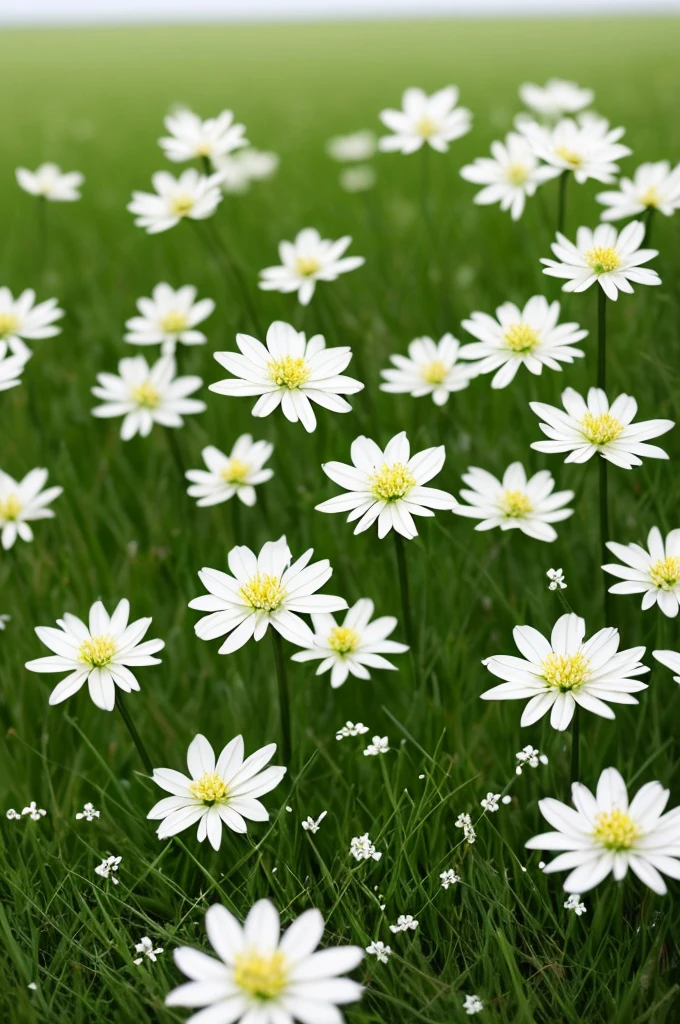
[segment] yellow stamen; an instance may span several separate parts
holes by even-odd
[[[417,133],[423,138],[427,139],[433,136],[438,130],[438,123],[428,116],[425,116],[417,122],[416,129]]]
[[[659,559],[650,567],[649,572],[650,579],[656,587],[664,591],[671,591],[677,586],[680,581],[680,556],[670,556],[663,559]]]
[[[385,463],[380,469],[369,476],[369,484],[372,492],[376,498],[388,502],[392,502],[404,497],[416,483],[416,479],[407,467],[401,463],[397,462],[390,466]]]
[[[272,953],[245,952],[236,954],[233,979],[234,983],[243,991],[258,1000],[267,1001],[276,998],[288,984],[288,972],[285,954],[277,950]]]
[[[241,587],[241,594],[252,607],[259,610],[274,611],[280,606],[285,597],[285,590],[282,585],[279,577],[270,575],[257,573],[250,581]]]
[[[133,399],[139,406],[150,409],[156,408],[160,404],[161,396],[155,387],[147,381],[132,388],[131,395]]]
[[[555,150],[555,155],[556,155],[574,168],[578,167],[583,163],[583,159],[581,155],[565,146],[558,146]]]
[[[172,310],[165,315],[160,321],[160,327],[166,333],[178,333],[186,329],[188,322],[187,314],[178,310]]]
[[[237,458],[231,458],[221,471],[220,475],[225,482],[229,484],[240,484],[244,482],[249,474],[251,469],[250,465]]]
[[[595,816],[595,828],[593,836],[602,846],[611,851],[621,851],[630,849],[642,835],[643,831],[627,813],[617,809],[607,812],[601,812]]]
[[[421,370],[423,378],[428,384],[439,385],[446,379],[449,371],[446,365],[442,361],[436,360],[424,365]]]
[[[16,494],[10,494],[5,498],[0,500],[0,520],[7,522],[17,520],[23,507]]]
[[[302,276],[308,277],[318,272],[321,268],[321,264],[315,257],[306,257],[302,256],[296,258],[295,263],[297,272]]]
[[[329,636],[329,643],[331,648],[339,654],[344,655],[353,652],[358,646],[360,642],[360,637],[356,630],[349,627],[335,627],[331,632]]]
[[[519,163],[510,163],[506,169],[506,177],[509,183],[516,185],[520,185],[526,182],[529,176],[529,170],[526,165]]]
[[[501,500],[501,507],[505,515],[510,518],[522,518],[533,511],[533,506],[529,498],[524,492],[519,490],[511,491],[506,490],[503,494]]]
[[[520,322],[511,325],[506,329],[503,336],[508,348],[515,353],[523,354],[531,351],[541,342],[537,332],[526,323]]]
[[[196,147],[195,152],[197,156],[202,157],[210,157],[212,153],[213,149],[213,144],[207,140],[202,142]]]
[[[115,655],[117,649],[115,640],[113,636],[109,634],[93,636],[81,643],[79,649],[79,660],[93,668],[101,668],[106,666],[111,662]]]
[[[285,387],[291,390],[296,389],[306,382],[310,374],[310,370],[305,360],[300,357],[296,358],[289,356],[285,356],[279,359],[270,361],[268,365],[269,374],[273,382],[280,387]]]
[[[598,275],[615,271],[621,266],[621,261],[619,255],[614,247],[609,247],[595,246],[584,253],[584,258],[589,267]]]
[[[618,419],[608,412],[597,415],[587,412],[581,421],[581,429],[584,436],[592,445],[603,446],[617,440],[623,434],[625,427]]]
[[[189,786],[190,793],[197,799],[209,804],[213,804],[224,800],[228,792],[228,788],[225,782],[217,772],[206,772]]]
[[[0,337],[9,336],[15,332],[19,325],[19,318],[11,313],[0,313]]]
[[[580,653],[568,655],[557,654],[553,652],[542,661],[542,669],[543,679],[551,686],[563,693],[577,689],[586,682],[589,675],[589,661]]]
[[[640,197],[640,203],[648,207],[657,207],[662,203],[662,198],[657,188],[651,185]]]
[[[188,215],[194,207],[196,201],[194,197],[188,194],[177,194],[170,199],[170,209],[173,214],[178,217],[183,217]]]

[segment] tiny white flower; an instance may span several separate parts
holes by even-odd
[[[134,951],[141,954],[141,955],[133,960],[133,964],[140,965],[146,959],[156,963],[157,956],[163,953],[164,949],[161,947],[154,948],[153,941],[147,936],[143,936],[138,943],[135,944]]]
[[[597,201],[606,207],[601,216],[602,221],[614,221],[656,210],[666,216],[671,216],[680,206],[680,164],[671,170],[669,161],[661,161],[656,163],[643,163],[636,170],[632,179],[622,177],[618,183],[618,190],[599,193],[596,197]]]
[[[556,259],[542,258],[545,275],[567,280],[561,289],[566,292],[581,292],[598,283],[608,298],[616,302],[619,292],[633,293],[633,284],[657,286],[662,283],[656,271],[642,266],[658,255],[658,250],[640,248],[644,241],[645,227],[641,221],[631,221],[619,234],[611,224],[600,224],[593,230],[582,226],[577,229],[575,245],[558,231],[556,235],[557,241],[550,246]]]
[[[381,737],[377,735],[372,737],[372,743],[365,748],[363,752],[364,756],[375,756],[385,754],[389,751],[389,739],[387,736]]]
[[[375,956],[378,961],[382,963],[387,963],[392,953],[391,947],[385,944],[381,941],[373,941],[365,949],[366,953],[370,955]]]
[[[656,650],[652,652],[656,660],[676,674],[672,677],[676,683],[680,684],[680,653],[670,650]]]
[[[475,1015],[483,1010],[484,1006],[483,1002],[480,997],[474,994],[464,996],[463,1009],[467,1015]]]
[[[174,162],[184,162],[195,159],[206,158],[211,161],[232,151],[248,145],[245,135],[245,126],[234,122],[233,111],[223,110],[217,117],[204,120],[188,109],[180,109],[166,116],[164,122],[169,135],[158,140],[160,146],[168,159]]]
[[[526,199],[533,196],[540,185],[560,174],[560,170],[548,164],[541,164],[528,140],[518,133],[510,132],[503,141],[491,142],[491,157],[477,157],[473,163],[461,168],[460,174],[463,179],[474,184],[486,186],[474,196],[473,203],[481,205],[499,204],[502,211],[510,211],[512,220],[518,221],[524,212]]]
[[[9,808],[6,812],[6,818],[9,820],[21,820],[22,815],[13,808]]]
[[[21,376],[26,365],[27,360],[25,355],[21,355],[11,354],[6,341],[0,341],[0,392],[9,390],[21,384]]]
[[[75,816],[76,820],[85,820],[89,822],[93,821],[96,818],[100,818],[100,811],[96,809],[91,802],[86,802],[81,812],[77,812]]]
[[[309,816],[301,824],[302,829],[315,834],[319,831],[320,825],[323,820],[327,815],[327,811],[323,810],[317,819],[315,819]]]
[[[272,454],[274,446],[268,441],[254,441],[250,434],[242,434],[235,442],[228,456],[212,445],[206,447],[200,452],[207,470],[190,470],[185,473],[191,484],[186,492],[196,499],[199,507],[214,506],[236,497],[247,506],[253,506],[257,501],[255,488],[273,477],[273,469],[263,467]]]
[[[637,544],[625,545],[607,541],[606,546],[622,564],[615,563],[602,565],[604,571],[621,579],[622,583],[616,583],[609,588],[609,592],[615,594],[642,594],[642,611],[657,605],[664,615],[674,619],[678,614],[680,598],[680,529],[672,530],[664,540],[660,530],[655,526],[649,531],[646,549]]]
[[[5,631],[7,623],[11,622],[11,616],[7,614],[0,614],[0,631]]]
[[[499,802],[501,798],[501,794],[498,793],[488,792],[485,798],[480,801],[482,808],[489,813],[493,813],[499,811]]]
[[[116,875],[122,860],[122,856],[109,856],[108,858],[104,858],[100,864],[95,867],[95,873],[106,879],[110,879],[114,885],[119,885],[119,880]]]
[[[26,542],[33,541],[33,532],[28,522],[55,517],[55,512],[47,506],[60,495],[63,489],[58,486],[43,489],[48,477],[48,469],[36,468],[31,471],[19,482],[0,469],[0,540],[3,550],[9,550],[14,544],[17,537]]]
[[[445,890],[461,881],[461,877],[453,869],[449,869],[439,874],[441,886]]]
[[[219,185],[223,192],[231,194],[242,194],[247,192],[253,182],[266,180],[272,177],[277,171],[280,161],[279,157],[275,152],[257,150],[253,147],[247,147],[229,155],[213,158],[213,164],[219,175]]]
[[[316,283],[334,281],[342,274],[357,269],[365,263],[365,258],[356,256],[347,257],[343,255],[352,242],[351,236],[344,236],[335,241],[323,239],[316,228],[305,228],[300,231],[293,242],[281,241],[278,251],[281,264],[263,269],[260,273],[259,287],[263,290],[272,290],[284,293],[296,292],[301,305],[305,306],[309,304],[314,294]]]
[[[522,101],[527,107],[536,113],[547,118],[557,119],[566,114],[576,114],[592,104],[595,95],[591,89],[579,87],[576,83],[556,78],[550,78],[543,87],[532,83],[522,84],[519,89],[519,94]]]
[[[336,732],[336,740],[341,740],[345,738],[351,737],[364,734],[370,730],[362,723],[352,723],[351,721],[347,721],[345,725]]]
[[[567,586],[562,568],[552,569],[552,568],[546,571],[546,575],[550,581],[547,588],[551,591],[567,589]]]
[[[563,905],[565,909],[572,911],[578,916],[580,916],[587,912],[586,904],[581,901],[581,894],[572,893],[564,903]]]
[[[389,357],[394,367],[380,371],[385,382],[380,384],[380,390],[391,393],[408,393],[414,398],[431,396],[435,406],[445,405],[451,393],[465,389],[477,374],[477,367],[461,363],[462,351],[459,340],[448,332],[437,342],[426,336],[414,339],[408,346],[408,357],[398,354]]]
[[[521,776],[524,767],[536,768],[540,765],[546,765],[550,762],[547,756],[531,745],[527,745],[515,755],[517,760],[516,774]]]
[[[622,127],[611,129],[608,121],[596,115],[586,113],[579,115],[577,119],[563,118],[553,127],[545,127],[529,119],[521,118],[516,121],[518,129],[526,138],[537,157],[559,171],[572,173],[577,183],[582,184],[591,179],[605,183],[613,182],[619,171],[618,160],[631,154],[632,150],[619,142],[626,130]]]
[[[450,142],[468,133],[471,129],[472,115],[468,109],[457,106],[460,91],[454,86],[448,86],[429,96],[420,88],[407,88],[403,94],[401,110],[387,109],[380,113],[380,119],[392,134],[380,138],[378,144],[382,152],[398,151],[405,155],[413,153],[427,145],[439,152],[447,152]]]
[[[408,915],[399,915],[399,916],[395,925],[390,925],[390,931],[394,933],[405,932],[410,930],[414,931],[418,928],[419,922],[410,914]]]
[[[5,343],[11,353],[26,362],[31,356],[31,350],[25,342],[44,339],[56,336],[62,331],[62,327],[54,323],[65,315],[64,311],[59,307],[57,298],[51,298],[36,304],[36,292],[32,289],[26,289],[15,298],[9,288],[3,285],[0,289],[0,341]]]
[[[165,171],[156,172],[151,179],[155,193],[135,191],[127,208],[135,217],[135,225],[145,229],[150,234],[163,232],[177,225],[182,219],[199,220],[206,219],[213,215],[223,197],[219,187],[220,173],[206,176],[191,168],[182,172],[178,178]]]
[[[65,202],[72,202],[80,199],[81,195],[79,190],[85,180],[83,174],[77,171],[63,172],[57,164],[49,162],[41,165],[33,172],[23,167],[16,168],[16,180],[20,187],[28,193],[50,201]]]
[[[150,297],[139,298],[137,306],[140,315],[126,321],[127,333],[123,336],[126,342],[137,345],[161,345],[161,354],[173,356],[178,344],[190,346],[204,344],[207,340],[206,335],[194,328],[214,312],[215,302],[211,299],[203,299],[196,302],[197,289],[191,285],[186,285],[176,290],[163,281],[155,286]]]
[[[377,851],[374,844],[370,839],[369,834],[366,833],[361,836],[352,838],[349,851],[350,855],[358,861],[369,860],[379,861],[382,857],[382,853]]]
[[[341,188],[348,193],[356,193],[368,191],[374,187],[376,183],[376,174],[374,168],[368,165],[355,165],[357,166],[346,167],[340,172],[339,181]]]
[[[371,159],[377,151],[377,140],[374,132],[367,130],[361,130],[350,134],[331,138],[326,144],[326,152],[333,159],[339,162],[360,162]]]
[[[38,987],[37,983],[33,982],[32,982],[27,985],[27,988],[33,991],[37,991]]]

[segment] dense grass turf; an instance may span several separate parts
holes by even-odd
[[[5,33],[3,52],[0,283],[58,296],[68,314],[60,337],[37,344],[22,387],[1,396],[1,466],[16,477],[41,464],[64,490],[52,522],[36,523],[36,540],[0,556],[0,610],[14,617],[0,640],[0,711],[6,740],[0,755],[3,880],[1,1020],[14,1022],[180,1022],[186,1014],[163,1009],[164,995],[180,980],[169,951],[180,943],[204,944],[203,911],[218,898],[241,916],[255,899],[270,894],[287,920],[313,904],[328,920],[329,942],[390,941],[395,953],[388,966],[368,959],[357,974],[368,985],[364,1002],[346,1013],[352,1024],[463,1021],[462,994],[476,991],[487,1003],[482,1020],[505,1022],[672,1022],[678,1015],[677,882],[662,900],[629,877],[621,887],[608,880],[587,897],[588,914],[578,919],[564,911],[560,876],[543,877],[523,843],[542,828],[537,798],[568,795],[569,739],[542,723],[521,731],[519,705],[480,702],[489,679],[480,659],[512,650],[511,629],[522,622],[548,631],[563,607],[546,586],[545,569],[564,566],[570,603],[593,631],[603,625],[595,463],[573,467],[529,451],[539,432],[529,399],[555,401],[566,382],[583,391],[595,378],[595,338],[586,340],[587,358],[562,374],[520,375],[507,391],[493,393],[484,377],[439,410],[428,401],[378,392],[379,370],[417,334],[456,333],[464,315],[539,293],[557,297],[558,284],[540,274],[555,218],[556,185],[548,185],[517,226],[495,209],[476,209],[457,169],[510,127],[519,82],[560,74],[596,88],[597,109],[625,128],[636,155],[625,163],[680,157],[676,86],[680,21],[490,22],[259,27],[178,27]],[[200,730],[218,747],[242,730],[249,749],[278,737],[276,689],[270,640],[225,658],[195,636],[188,601],[202,591],[196,573],[204,565],[222,568],[233,537],[229,506],[200,510],[188,498],[164,431],[123,445],[115,422],[90,417],[95,374],[135,351],[121,341],[124,321],[158,280],[193,284],[218,302],[205,348],[180,351],[181,368],[210,382],[224,376],[210,352],[233,347],[236,330],[258,331],[190,224],[153,238],[136,229],[124,205],[165,162],[155,144],[164,112],[179,100],[207,116],[231,106],[254,144],[282,154],[278,178],[222,205],[215,221],[249,281],[262,329],[277,317],[354,347],[353,369],[368,385],[347,417],[325,413],[312,437],[278,416],[253,422],[250,402],[202,393],[209,410],[176,435],[185,467],[197,467],[206,442],[226,449],[244,429],[275,442],[274,479],[259,491],[265,501],[241,516],[243,540],[255,548],[285,532],[295,554],[310,546],[335,566],[328,593],[374,598],[378,612],[400,614],[394,548],[313,509],[335,490],[319,469],[328,458],[346,461],[351,439],[364,432],[382,442],[405,427],[415,448],[445,442],[448,462],[436,484],[454,492],[470,463],[499,474],[514,459],[553,470],[559,485],[576,490],[576,512],[552,547],[513,534],[474,533],[472,522],[439,512],[407,550],[417,642],[415,665],[334,691],[306,665],[288,665],[293,692],[294,756],[288,778],[268,799],[272,823],[224,840],[219,856],[185,832],[185,847],[159,842],[144,815],[160,794],[145,775],[119,715],[97,711],[84,691],[65,705],[48,708],[49,687],[57,678],[27,674],[24,662],[46,653],[32,631],[67,610],[83,616],[98,596],[110,607],[127,595],[134,617],[154,615],[151,634],[167,640],[162,666],[138,671],[142,691],[127,701],[156,765],[183,768],[187,743]],[[422,217],[419,157],[382,157],[376,193],[351,198],[341,192],[322,145],[329,134],[377,125],[376,114],[414,83],[431,90],[453,81],[475,115],[475,130],[429,167],[434,240]],[[680,418],[678,217],[654,225],[663,286],[623,297],[611,311],[609,369],[612,390],[635,394],[643,417]],[[680,697],[668,671],[656,665],[638,707],[619,707],[615,723],[585,717],[581,779],[593,785],[602,768],[615,764],[631,784],[659,778],[680,799],[676,737]],[[348,232],[367,266],[326,288],[304,312],[290,296],[255,293],[256,271],[275,262],[276,244],[310,223],[332,238]],[[674,461],[610,473],[612,536],[626,543],[678,525],[678,430],[663,440]],[[49,208],[47,253],[39,251],[35,205],[14,186],[14,167],[45,159],[83,170],[88,179],[81,203]],[[512,805],[479,823],[477,844],[461,846],[455,816],[513,778],[515,752],[529,741],[549,753],[550,765],[515,781]],[[612,602],[625,646],[679,647],[678,626],[624,596]],[[394,750],[385,758],[363,758],[361,738],[336,743],[334,732],[348,717],[390,737]],[[569,193],[568,230],[597,220],[594,185]],[[368,831],[385,855],[379,864],[357,865],[347,857],[351,837]],[[564,300],[565,314],[595,332],[596,295],[592,292]],[[131,947],[145,933],[168,950],[155,965],[132,966]],[[4,809],[36,799],[49,813],[40,823],[4,821]],[[107,854],[123,855],[118,888],[105,885],[93,868]],[[419,931],[392,937],[387,928],[400,912],[417,916]],[[316,837],[301,832],[301,818],[329,812]],[[87,799],[102,810],[91,825],[73,818]],[[454,866],[464,882],[444,892],[437,875]]]

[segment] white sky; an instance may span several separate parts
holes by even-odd
[[[47,23],[80,23],[142,21],[253,20],[285,20],[300,19],[456,15],[583,15],[606,13],[614,15],[628,13],[680,12],[680,0],[0,0],[0,23],[26,24]]]

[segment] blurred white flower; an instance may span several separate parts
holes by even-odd
[[[475,1015],[483,1010],[484,1005],[480,997],[475,994],[471,994],[464,997],[463,1008],[467,1015]]]
[[[315,834],[319,831],[320,825],[323,820],[327,815],[327,811],[324,809],[316,820],[309,815],[301,824],[302,830]]]
[[[286,293],[297,292],[299,303],[305,306],[309,304],[314,294],[316,283],[335,281],[340,275],[361,267],[366,262],[362,256],[342,257],[352,241],[351,236],[344,236],[336,241],[322,239],[320,233],[314,228],[305,228],[300,231],[293,242],[282,241],[278,248],[281,265],[268,267],[260,271],[259,289]]]
[[[680,206],[680,164],[671,170],[671,165],[667,160],[654,163],[643,163],[636,170],[632,179],[622,177],[618,182],[618,190],[600,192],[595,199],[606,207],[601,216],[602,221],[614,221],[641,214],[647,211],[657,210],[665,216],[671,216]]]
[[[160,947],[154,948],[152,940],[147,936],[143,936],[135,945],[133,950],[141,955],[133,960],[133,964],[140,965],[146,958],[155,963],[157,956],[164,952],[164,948]]]
[[[273,469],[263,467],[273,452],[273,445],[266,441],[253,441],[251,434],[242,434],[235,442],[228,456],[213,446],[206,446],[201,453],[207,470],[188,470],[185,475],[191,483],[186,493],[195,498],[199,507],[211,506],[225,502],[236,496],[245,506],[253,506],[256,502],[255,487],[273,478]]]
[[[369,860],[379,861],[382,856],[382,852],[377,852],[375,846],[369,837],[368,832],[361,836],[352,838],[350,845],[350,855],[358,861]]]
[[[330,138],[326,144],[326,152],[333,159],[339,162],[361,162],[372,158],[377,150],[377,140],[374,132],[367,130],[362,130],[349,134]]]
[[[151,179],[155,193],[135,191],[127,208],[135,217],[135,225],[145,229],[149,234],[163,232],[175,226],[183,219],[202,220],[212,216],[223,197],[219,187],[220,174],[206,176],[191,168],[182,172],[178,178],[165,171],[156,172]]]
[[[188,109],[180,109],[164,117],[164,122],[169,135],[158,140],[160,146],[168,159],[174,162],[183,162],[198,158],[206,158],[211,161],[216,157],[223,156],[237,149],[249,145],[244,137],[246,129],[243,124],[234,123],[233,111],[224,110],[217,117],[204,120]]]
[[[517,765],[515,770],[517,775],[522,775],[524,767],[536,768],[540,765],[546,765],[550,762],[547,756],[531,745],[526,745],[522,750],[516,753]]]
[[[95,873],[106,879],[110,879],[114,885],[119,885],[119,880],[116,876],[123,856],[109,856],[108,858],[104,858],[100,864],[95,867]]]
[[[13,808],[9,808],[6,812],[6,818],[9,820],[20,820],[22,816],[20,813]]]
[[[8,354],[8,344],[4,341],[0,341],[0,391],[9,390],[21,384],[21,377],[27,361],[24,355]]]
[[[21,815],[30,817],[31,820],[38,821],[47,814],[46,810],[38,808],[36,803],[33,799],[30,804],[22,809]]]
[[[593,102],[594,93],[591,89],[579,87],[576,83],[556,78],[550,78],[543,87],[532,83],[522,84],[519,89],[519,96],[525,105],[536,113],[547,118],[556,119],[568,114],[574,114],[583,110]]]
[[[375,756],[385,754],[389,751],[389,739],[387,736],[381,737],[377,735],[372,737],[372,742],[363,751],[364,756]]]
[[[445,405],[451,393],[465,389],[477,374],[477,367],[459,362],[464,351],[455,337],[448,332],[437,342],[426,336],[414,339],[408,346],[408,358],[398,353],[389,357],[394,367],[380,371],[385,383],[380,383],[380,390],[391,393],[407,393],[416,398],[430,395],[435,405],[440,406]]]
[[[573,911],[577,916],[581,916],[587,912],[587,909],[585,903],[581,902],[581,898],[580,894],[573,893],[568,898],[563,905],[566,910]]]
[[[77,812],[75,816],[76,820],[85,820],[90,822],[100,817],[100,811],[96,809],[91,802],[86,802],[81,812]]]
[[[0,631],[5,631],[7,623],[11,622],[11,616],[8,614],[2,613],[4,614],[0,614]]]
[[[461,881],[461,877],[453,869],[449,869],[439,874],[442,889],[446,890],[451,886],[456,884]]]
[[[191,285],[186,285],[176,290],[163,281],[154,287],[151,298],[141,298],[136,302],[140,314],[126,321],[127,333],[123,336],[126,342],[137,345],[161,345],[161,355],[174,355],[177,345],[182,344],[190,346],[204,344],[207,340],[206,335],[194,328],[214,312],[215,302],[211,299],[203,299],[196,302],[197,289]]]
[[[356,193],[370,190],[376,185],[376,174],[374,168],[368,165],[357,165],[349,167],[343,169],[339,176],[339,183],[343,190],[349,193]]]
[[[621,127],[611,130],[608,121],[596,115],[580,114],[577,119],[567,118],[561,120],[553,127],[544,127],[529,119],[518,119],[517,128],[527,139],[535,155],[559,171],[572,172],[577,183],[582,184],[591,178],[603,183],[612,183],[620,169],[616,161],[631,154],[632,150],[619,142],[626,130]]]
[[[26,362],[31,354],[31,349],[25,344],[25,340],[32,341],[52,337],[61,333],[62,327],[55,325],[55,321],[64,316],[64,310],[60,309],[56,298],[52,298],[36,304],[36,292],[32,289],[26,289],[15,299],[9,288],[3,285],[0,289],[0,342],[5,342],[13,354]]]
[[[373,941],[365,949],[366,953],[370,955],[375,956],[378,961],[382,963],[387,963],[392,953],[391,947],[385,944],[381,941]]]
[[[268,151],[261,151],[249,146],[230,155],[214,158],[213,163],[219,176],[219,184],[223,192],[233,194],[241,194],[247,192],[253,182],[266,180],[274,176],[279,166],[280,158],[276,153]]]
[[[16,179],[20,187],[28,193],[51,201],[62,202],[69,202],[79,200],[81,195],[79,190],[85,180],[83,174],[77,171],[69,172],[62,172],[60,167],[54,163],[49,162],[41,165],[34,172],[22,167],[16,169]]]
[[[663,665],[668,668],[673,672],[677,673],[673,678],[676,683],[680,684],[680,653],[670,650],[655,650],[652,655]]]
[[[392,933],[396,933],[410,931],[408,930],[414,931],[418,928],[419,922],[410,914],[408,915],[399,915],[396,924],[389,926]]]
[[[502,795],[498,793],[488,792],[485,797],[480,802],[483,809],[488,813],[496,813],[499,809],[499,803]]]
[[[353,723],[349,721],[336,732],[336,740],[341,740],[344,738],[352,737],[364,734],[369,731],[367,726],[363,725],[363,723]]]
[[[533,196],[540,185],[560,174],[559,169],[548,164],[541,164],[528,140],[518,133],[510,132],[504,142],[498,141],[491,142],[491,157],[477,157],[473,163],[461,168],[460,175],[464,180],[485,187],[474,196],[473,202],[479,205],[500,204],[502,211],[510,211],[512,220],[517,221],[522,216],[527,198]]]
[[[381,151],[398,151],[404,154],[414,153],[426,144],[438,152],[447,152],[450,142],[468,133],[471,129],[472,115],[468,109],[457,106],[460,91],[454,86],[448,86],[429,96],[421,88],[409,88],[403,93],[401,110],[387,109],[380,113],[380,119],[392,134],[380,138],[378,144]]]
[[[28,522],[55,517],[54,511],[47,506],[61,494],[63,489],[58,486],[43,489],[48,477],[48,469],[36,468],[31,471],[19,482],[0,469],[0,539],[3,550],[11,549],[18,537],[25,542],[31,542],[34,534]]]

